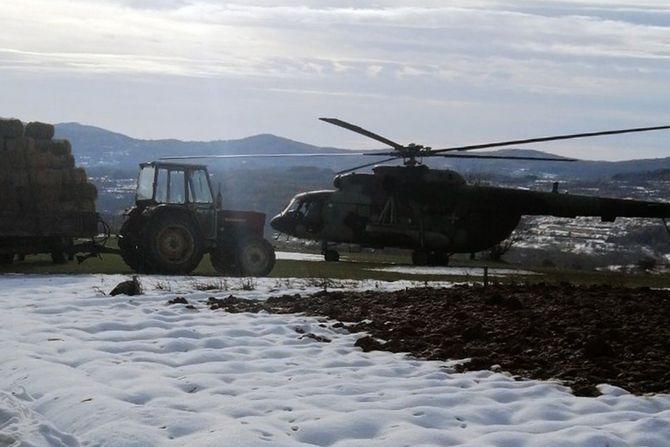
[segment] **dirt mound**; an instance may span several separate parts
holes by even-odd
[[[540,284],[525,286],[466,287],[462,286],[446,289],[419,288],[395,292],[343,292],[321,293],[310,297],[288,296],[271,298],[261,307],[269,312],[284,313],[302,312],[306,314],[325,316],[348,324],[342,325],[353,331],[367,331],[370,335],[359,340],[358,345],[364,350],[381,349],[396,352],[408,352],[418,357],[439,360],[471,358],[462,368],[472,370],[489,368],[495,365],[521,378],[560,379],[578,395],[593,396],[599,394],[594,385],[605,383],[621,387],[633,393],[669,393],[670,386],[670,292],[646,289],[615,288],[604,286],[580,287],[567,284],[555,285]],[[230,305],[240,312],[244,307],[241,300],[228,298]],[[249,304],[249,311],[259,311],[259,303]],[[210,306],[214,308],[224,308],[228,306]]]

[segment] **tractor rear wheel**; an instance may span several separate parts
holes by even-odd
[[[238,242],[236,252],[236,257],[241,276],[251,276],[260,277],[267,276],[273,268],[276,260],[274,249],[268,241],[260,237],[248,236],[243,238]]]
[[[193,221],[186,216],[174,213],[159,213],[150,220],[144,232],[143,248],[146,250],[147,260],[152,271],[167,274],[189,274],[198,266],[203,256],[203,241],[198,228]]]

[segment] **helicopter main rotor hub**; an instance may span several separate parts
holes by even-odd
[[[396,150],[403,159],[406,166],[414,166],[421,165],[422,163],[423,156],[427,154],[431,151],[431,147],[411,143]]]

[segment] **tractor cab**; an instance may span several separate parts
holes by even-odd
[[[216,220],[216,206],[206,166],[199,165],[158,162],[140,163],[140,171],[137,184],[136,201],[138,207],[160,206],[186,208],[194,214],[203,235],[206,239],[216,238],[217,225]]]
[[[147,202],[170,204],[199,204],[214,205],[214,200],[206,166],[155,162],[141,163],[136,194],[137,202]]]

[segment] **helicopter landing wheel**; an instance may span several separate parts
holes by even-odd
[[[325,261],[330,262],[337,262],[340,260],[340,256],[338,251],[331,249],[325,251],[324,256]]]
[[[428,265],[429,261],[429,254],[425,250],[419,249],[417,249],[413,251],[412,256],[412,264],[416,266],[424,266]]]

